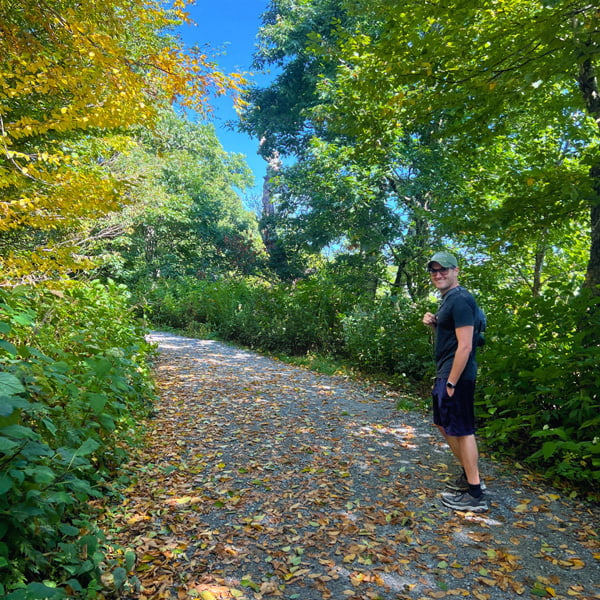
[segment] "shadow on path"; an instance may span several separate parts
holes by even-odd
[[[397,392],[315,373],[216,342],[154,332],[149,338],[159,345],[160,359],[156,367],[161,397],[149,428],[147,449],[131,466],[140,474],[121,510],[122,542],[137,551],[136,573],[142,586],[136,598],[201,598],[208,600],[277,598],[307,600],[384,600],[464,597],[485,600],[512,600],[519,597],[600,598],[600,547],[597,529],[599,508],[563,498],[555,490],[510,473],[501,473],[495,465],[484,461],[482,470],[492,499],[491,511],[483,515],[452,513],[438,501],[446,480],[455,476],[452,460],[425,416],[396,410]]]

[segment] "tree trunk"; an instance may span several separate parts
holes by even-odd
[[[542,284],[542,270],[546,252],[546,247],[541,248],[538,244],[538,248],[535,255],[534,274],[532,289],[532,294],[534,298],[539,296],[541,292]]]
[[[590,288],[593,294],[600,297],[600,163],[596,163],[590,170],[590,175],[595,195],[591,204],[591,247],[585,282],[586,287]],[[592,59],[587,57],[580,66],[578,83],[589,114],[594,118],[600,130],[600,96],[596,74]]]
[[[590,174],[593,179],[593,183],[595,192],[595,197],[590,210],[591,222],[591,243],[589,260],[587,268],[585,285],[592,290],[593,295],[600,297],[600,165],[595,165],[591,170]]]
[[[160,273],[158,271],[155,264],[156,251],[157,247],[157,238],[154,226],[145,226],[144,239],[144,254],[146,265],[150,270],[151,276],[154,279],[158,279]]]
[[[590,237],[591,245],[584,286],[590,290],[594,301],[590,304],[586,313],[583,317],[580,327],[585,333],[583,341],[584,347],[590,348],[600,345],[600,332],[596,324],[599,318],[600,308],[600,162],[596,162],[590,169],[590,174],[594,195],[591,201],[590,214]],[[592,59],[588,56],[580,66],[578,82],[587,109],[600,129],[600,96],[596,74]]]
[[[267,252],[272,255],[277,245],[277,239],[274,227],[275,208],[273,201],[273,189],[272,178],[276,176],[281,168],[281,161],[277,152],[275,151],[268,161],[266,172],[264,179],[262,197],[262,209],[260,233]]]

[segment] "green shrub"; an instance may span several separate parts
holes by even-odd
[[[589,301],[594,306],[597,300],[589,299],[585,293],[574,296],[557,287],[545,295],[521,303],[509,311],[498,303],[490,316],[485,361],[480,380],[482,393],[479,404],[483,427],[481,431],[491,446],[506,455],[526,461],[532,468],[546,473],[549,478],[581,484],[588,488],[600,489],[600,395],[596,368],[600,361],[600,348],[586,343],[585,331],[600,326],[600,322],[590,322],[591,318],[598,320],[598,313],[586,310]],[[585,317],[585,328],[579,327]]]
[[[432,340],[427,328],[422,325],[422,315],[426,309],[406,299],[382,297],[366,308],[358,308],[342,319],[346,354],[364,370],[403,376],[414,382],[421,382],[425,379],[432,377],[434,372]]]
[[[147,362],[151,350],[144,340],[144,330],[132,316],[124,289],[110,283],[106,286],[95,282],[87,285],[74,283],[60,290],[20,288],[0,293],[0,402],[0,593],[10,599],[74,596],[91,596],[101,587],[102,564],[107,569],[103,534],[95,526],[90,501],[103,495],[118,466],[127,456],[127,444],[133,441],[137,429],[135,418],[148,408],[153,393]]]
[[[159,282],[151,289],[136,291],[144,300],[138,300],[155,326],[168,326],[185,330],[191,323],[204,324],[225,339],[233,340],[251,347],[294,354],[303,354],[309,351],[332,352],[341,349],[342,337],[340,316],[353,307],[354,298],[326,278],[316,276],[292,283],[269,284],[258,280],[234,280],[204,281],[184,280]]]

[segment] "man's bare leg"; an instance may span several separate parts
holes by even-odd
[[[476,440],[474,435],[462,436],[450,436],[445,432],[444,427],[438,426],[438,428],[445,439],[454,455],[464,469],[468,482],[473,485],[480,485],[480,478],[478,464],[479,455]]]
[[[472,485],[480,485],[480,478],[478,464],[479,457],[477,443],[474,435],[455,437],[457,446],[459,447],[459,456],[467,477],[467,481]]]

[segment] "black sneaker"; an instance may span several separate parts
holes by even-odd
[[[446,486],[449,490],[454,491],[458,493],[469,492],[469,484],[465,475],[462,474],[454,480],[447,481]],[[480,483],[482,491],[486,490],[486,486],[484,482],[480,479]]]
[[[442,496],[442,503],[447,507],[457,511],[484,512],[489,511],[489,506],[486,495],[482,494],[478,499],[465,492],[454,496]]]

